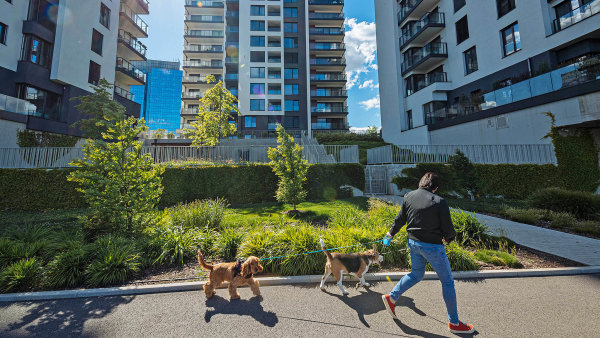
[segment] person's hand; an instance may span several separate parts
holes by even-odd
[[[384,246],[388,247],[391,243],[391,241],[392,237],[390,233],[388,232],[384,238],[383,241]]]

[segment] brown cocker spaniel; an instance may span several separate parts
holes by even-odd
[[[229,282],[229,291],[230,299],[239,299],[240,295],[237,291],[237,287],[248,284],[255,296],[260,296],[259,283],[253,278],[254,274],[258,273],[263,271],[259,258],[252,256],[248,258],[245,262],[240,261],[228,263],[221,263],[213,265],[209,265],[204,261],[202,253],[198,249],[198,262],[203,269],[210,271],[209,276],[209,280],[204,286],[204,290],[207,298],[211,298],[216,293],[216,289],[224,282]]]

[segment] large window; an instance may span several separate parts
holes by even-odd
[[[102,25],[110,29],[110,18],[111,12],[109,8],[105,5],[102,3],[101,2],[100,16],[100,20],[99,20]]]
[[[459,44],[469,38],[469,32],[467,16],[466,15],[458,21],[456,22],[455,26],[456,28],[457,44]]]
[[[0,22],[0,43],[6,45],[7,36],[7,32],[8,26]]]
[[[298,39],[296,38],[284,38],[284,48],[298,48]]]
[[[263,21],[252,20],[251,23],[251,31],[265,31],[265,22]]]
[[[299,95],[299,85],[297,84],[285,84],[285,95]]]
[[[39,65],[50,69],[51,64],[52,48],[52,44],[49,43],[35,36],[31,35],[24,35],[23,40],[23,45],[21,57],[21,61],[28,61]]]
[[[285,7],[284,10],[284,17],[298,17],[298,8],[292,7]]]
[[[478,64],[477,59],[476,50],[475,46],[464,52],[465,72],[465,74],[469,74],[477,70],[478,70]]]
[[[251,8],[251,15],[254,16],[264,16],[265,14],[265,6],[259,5],[252,5]]]
[[[499,18],[503,16],[514,9],[515,7],[515,0],[496,0],[497,4],[498,16]]]
[[[284,23],[284,32],[289,33],[297,33],[298,31],[298,24],[296,23]]]
[[[48,9],[52,8],[52,4],[47,1],[49,0],[30,0],[29,2],[28,21],[34,21],[47,28],[53,32],[56,27],[55,17],[54,20],[48,13]]]
[[[251,56],[250,54],[251,60],[251,62],[265,62],[265,52],[263,51],[251,51]]]
[[[299,100],[285,100],[285,111],[299,111]]]
[[[265,109],[265,100],[263,99],[251,99],[250,102],[250,110],[253,111],[264,111]]]
[[[510,26],[502,30],[501,33],[503,46],[503,50],[504,56],[510,55],[520,50],[521,50],[521,44],[518,23],[515,23]]]
[[[465,6],[466,2],[466,0],[454,0],[454,12],[456,12],[464,6]]]
[[[300,124],[299,117],[295,116],[289,116],[284,117],[284,128],[288,129],[296,129],[300,127],[299,124]]]
[[[406,129],[408,130],[413,129],[413,121],[412,110],[408,110],[406,113]]]
[[[94,29],[93,30],[92,39],[91,50],[100,55],[102,55],[103,45],[103,35]]]
[[[29,102],[35,107],[35,111],[30,113],[31,115],[42,118],[51,120],[60,121],[61,117],[60,113],[61,111],[61,106],[62,96],[26,85],[20,85],[18,88],[18,97]]]
[[[299,74],[297,68],[285,68],[284,72],[284,78],[287,79],[298,79]]]
[[[247,128],[256,128],[256,117],[250,116],[245,116],[244,121],[244,126]]]
[[[88,82],[89,83],[97,86],[100,79],[101,70],[101,66],[98,64],[92,61],[90,61],[89,69]]]
[[[265,68],[263,67],[251,67],[250,70],[250,77],[253,78],[265,78]]]
[[[251,83],[250,86],[250,94],[259,95],[264,95],[265,93],[265,84],[253,83]]]
[[[285,64],[298,64],[299,62],[299,58],[298,53],[285,53],[285,57],[284,58]]]
[[[251,46],[256,47],[264,47],[265,45],[265,37],[263,36],[251,36]]]

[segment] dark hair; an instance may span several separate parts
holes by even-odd
[[[439,176],[432,172],[427,172],[421,179],[419,183],[419,188],[423,188],[432,191],[439,187]]]

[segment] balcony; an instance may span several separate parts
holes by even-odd
[[[148,15],[149,13],[149,4],[148,0],[124,0],[123,2],[128,6],[136,13],[138,13],[144,15]]]
[[[220,60],[214,60],[208,61],[202,60],[200,61],[183,61],[183,68],[193,68],[214,69],[222,69],[223,67],[223,62]]]
[[[345,33],[345,29],[343,28],[329,27],[319,27],[315,28],[311,28],[309,32],[310,32],[310,35],[344,35]]]
[[[309,10],[314,10],[332,12],[340,12],[343,10],[344,4],[344,0],[309,0],[308,2],[309,6]]]
[[[315,25],[339,26],[343,25],[345,18],[344,13],[338,12],[334,13],[314,12],[309,13],[309,20],[314,22]]]
[[[239,58],[235,57],[226,57],[225,59],[225,63],[228,65],[235,65],[239,64]]]
[[[343,57],[346,49],[345,43],[333,42],[310,42],[310,49],[313,55],[335,57]]]
[[[185,30],[184,35],[185,40],[189,44],[199,44],[203,43],[210,44],[222,44],[225,36],[224,31],[220,30]]]
[[[322,123],[317,122],[319,123],[312,123],[311,125],[313,130],[327,130],[344,131],[349,129],[349,127],[347,123],[341,122],[328,122]]]
[[[21,115],[26,115],[24,116],[30,115],[35,116],[35,114],[38,110],[37,106],[29,102],[29,101],[13,97],[2,94],[0,94],[0,111],[4,111]]]
[[[407,0],[405,6],[400,8],[398,14],[398,23],[401,27],[408,18],[418,20],[422,17],[429,11],[432,9],[438,4],[439,0]]]
[[[222,1],[210,1],[190,0],[186,0],[185,4],[186,10],[190,11],[196,8],[200,10],[211,9],[224,9],[225,7],[224,2]]]
[[[181,111],[181,116],[194,116],[198,115],[198,108],[183,108]]]
[[[443,83],[448,82],[447,77],[447,73],[443,72],[434,73],[426,74],[423,80],[417,81],[413,89],[407,84],[407,97],[435,83]],[[406,80],[409,81],[409,79]]]
[[[312,106],[311,109],[311,113],[314,115],[347,115],[348,113],[348,107],[344,105],[328,105],[326,106]]]
[[[331,89],[319,88],[321,89],[311,90],[311,96],[312,98],[316,98],[320,101],[328,100],[331,99],[334,101],[340,101],[340,99],[345,101],[347,97],[347,91],[344,89]]]
[[[345,70],[346,64],[346,58],[310,58],[310,64],[312,69],[324,71],[339,71],[341,72]]]
[[[132,36],[137,37],[141,37],[148,38],[148,25],[129,7],[125,3],[121,3],[120,8],[120,13],[119,28],[129,32]]]
[[[117,54],[122,57],[128,60],[133,61],[146,61],[146,54],[147,50],[146,46],[139,41],[129,33],[123,30],[119,30],[118,35],[118,47]]]
[[[239,73],[226,73],[225,76],[225,80],[234,81],[235,81],[239,80]]]
[[[211,86],[215,84],[216,84],[216,82],[208,83],[205,76],[183,76],[182,81],[182,82],[188,89],[195,88],[193,89],[202,88],[206,88],[206,86]],[[222,77],[216,77],[215,79],[217,82],[222,80]]]
[[[134,101],[134,95],[126,90],[120,87],[116,86],[114,86],[114,94],[121,97],[126,99],[130,101]]]
[[[596,14],[600,13],[600,0],[594,0],[568,13],[553,21],[553,33],[556,33],[571,26],[580,22],[585,19],[590,17]]]
[[[401,67],[401,71],[403,76],[409,72],[419,72],[424,73],[440,65],[448,56],[446,43],[434,42],[436,43],[430,43],[426,45],[417,52],[403,61]]]
[[[215,28],[219,28],[223,26],[224,22],[224,16],[202,15],[185,15],[185,24],[188,29],[209,30]]]
[[[345,73],[341,72],[342,73],[323,73],[311,74],[310,77],[311,83],[320,86],[345,86],[347,79]]]
[[[182,100],[192,100],[197,101],[203,97],[203,94],[199,92],[183,92],[182,95]]]
[[[205,56],[216,57],[221,57],[225,50],[222,45],[194,45],[186,44],[184,47],[184,54],[193,56],[199,53]]]
[[[145,74],[136,68],[129,62],[121,57],[117,57],[116,68],[116,82],[125,85],[144,85],[146,81],[146,74]]]
[[[422,45],[427,41],[428,41],[445,28],[445,17],[444,13],[429,13],[417,22],[412,25],[411,29],[400,37],[400,49],[401,51],[410,45]]]

